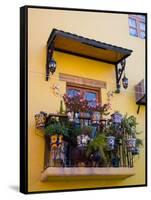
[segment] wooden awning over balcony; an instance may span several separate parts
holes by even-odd
[[[47,44],[48,49],[50,49],[70,54],[91,59],[108,63],[113,64],[117,64],[123,60],[124,59],[131,55],[132,51],[128,49],[109,44],[91,39],[90,39],[67,32],[61,31],[62,30],[53,29],[49,37]]]

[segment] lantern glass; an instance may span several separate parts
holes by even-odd
[[[127,89],[128,85],[128,79],[124,74],[124,78],[123,76],[122,82],[124,89]]]
[[[52,74],[56,71],[56,61],[53,59],[51,59],[49,63],[49,69]]]

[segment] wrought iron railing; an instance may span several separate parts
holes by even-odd
[[[56,135],[50,136],[45,134],[45,144],[44,169],[51,167],[134,167],[133,157],[139,153],[137,148],[134,147],[134,143],[136,143],[127,133],[123,133],[122,137],[106,137],[106,140],[108,147],[103,149],[102,154],[94,151],[93,153],[87,154],[87,149],[90,141],[92,141],[95,135],[93,135],[87,144],[79,145],[77,143],[77,137],[73,138],[68,137],[58,138],[61,136]],[[79,116],[75,121],[69,122],[67,115],[57,114],[49,114],[46,121],[46,126],[50,123],[52,119],[56,119],[60,122],[68,126],[69,124],[75,127],[92,126],[92,131],[94,134],[94,130],[101,133],[104,128],[111,123],[111,119],[100,119],[98,123],[93,123],[90,116]],[[118,126],[117,129],[118,132]]]

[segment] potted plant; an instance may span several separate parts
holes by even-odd
[[[44,128],[46,123],[47,115],[48,114],[42,111],[40,111],[40,113],[35,114],[35,124],[36,128]]]
[[[125,141],[127,149],[129,152],[133,152],[135,150],[136,146],[136,138],[130,137],[131,138],[127,138]]]
[[[49,137],[50,139],[50,146],[56,147],[60,145],[61,143],[62,145],[63,140],[67,138],[68,138],[68,128],[66,128],[64,124],[62,124],[59,122],[54,122],[56,123],[49,124],[45,129],[45,135]]]
[[[110,104],[106,104],[102,105],[99,103],[95,104],[97,105],[91,106],[93,105],[88,106],[88,110],[90,111],[91,115],[91,119],[93,124],[97,124],[101,121],[100,120],[103,116],[104,115],[109,115],[109,112],[108,112],[110,108]]]
[[[121,113],[117,111],[115,111],[111,116],[112,122],[116,124],[120,124],[122,121],[123,117]]]
[[[95,163],[92,165],[98,166],[102,163],[106,163],[107,162],[106,153],[105,155],[106,145],[106,136],[102,133],[97,133],[97,136],[92,140],[90,142],[87,147],[87,157],[93,162]]]
[[[114,125],[111,121],[111,123],[107,124],[104,131],[106,136],[107,150],[110,151],[114,150],[115,148],[115,144],[118,138],[118,131],[119,131],[115,125],[115,123]]]
[[[132,152],[132,155],[138,155],[140,152],[140,147],[143,146],[143,141],[141,139],[137,138],[136,139],[136,143],[135,147]]]
[[[58,167],[63,166],[66,164],[66,154],[67,144],[64,140],[67,136],[68,138],[68,129],[64,126],[66,125],[59,123],[61,122],[56,122],[49,124],[45,129],[45,135],[49,138],[50,144],[50,154],[49,165],[52,166]]]
[[[74,121],[75,119],[75,122],[80,122],[78,121],[79,113],[81,112],[85,112],[87,109],[88,103],[89,102],[85,99],[84,94],[81,94],[79,93],[77,94],[73,96],[72,96],[65,94],[63,95],[63,99],[66,106],[67,113],[69,120],[70,121]]]
[[[92,127],[90,126],[84,126],[81,130],[81,135],[80,133],[77,137],[77,146],[80,147],[87,147],[88,144],[91,139]]]
[[[138,131],[137,133],[136,126],[138,124],[136,120],[136,117],[132,115],[128,117],[126,113],[122,121],[122,128],[124,133],[125,139],[125,143],[128,151],[134,153],[138,152],[138,148],[139,148],[141,144],[142,146],[142,141],[136,137],[136,134],[140,133]]]
[[[62,123],[58,122],[54,122],[54,123],[48,125],[45,129],[45,134],[50,136],[55,135],[62,135],[66,137],[68,137],[68,128],[66,128],[66,126]]]

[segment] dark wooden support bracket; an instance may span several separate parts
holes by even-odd
[[[49,67],[49,63],[52,58],[54,49],[54,42],[49,46],[47,46],[47,50],[46,57],[47,55],[46,60],[46,81],[50,80],[49,79],[50,73]]]
[[[139,114],[140,107],[141,105],[140,104],[138,105],[137,114]]]
[[[135,103],[138,105],[137,114],[139,114],[140,108],[140,106],[144,105],[145,107],[146,103],[146,94],[145,94],[139,99],[140,100]]]

